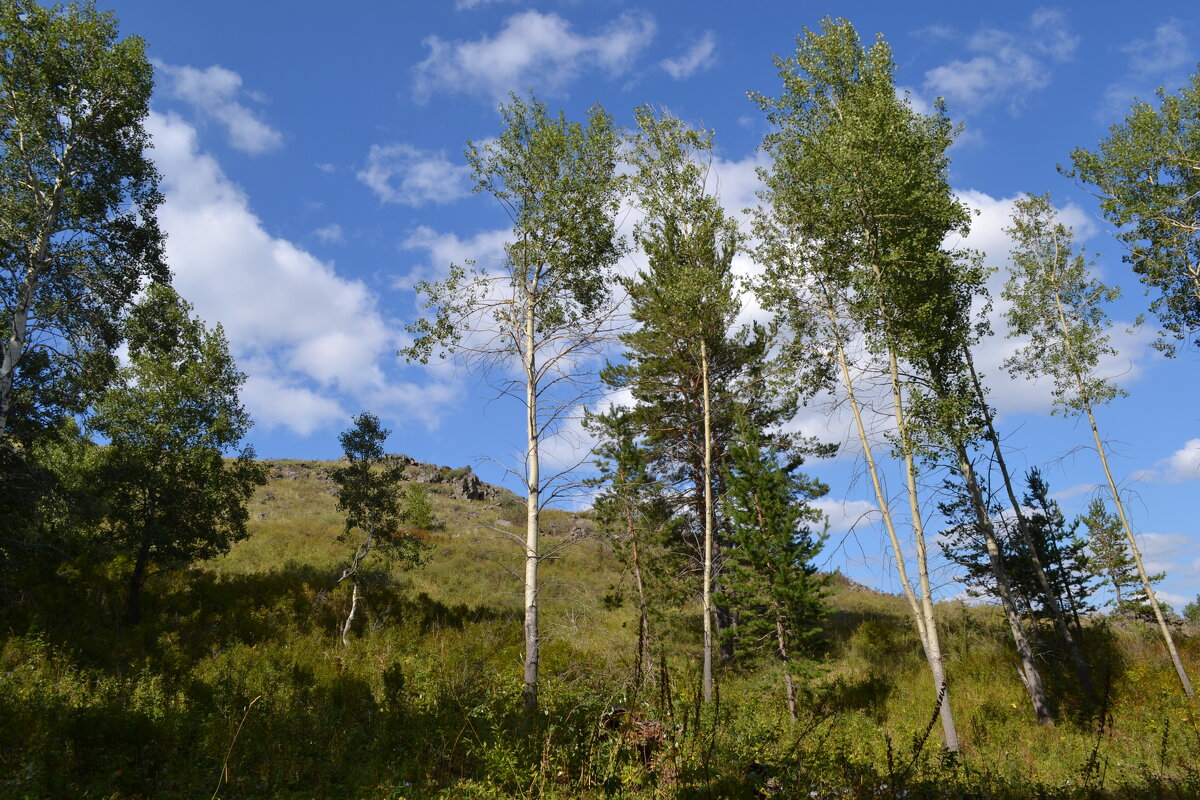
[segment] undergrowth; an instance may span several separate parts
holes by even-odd
[[[739,659],[719,671],[715,702],[701,703],[695,626],[688,622],[661,639],[643,686],[632,685],[635,624],[631,608],[601,604],[623,581],[611,552],[587,532],[589,523],[558,511],[547,519],[549,546],[566,545],[547,565],[539,713],[531,716],[523,708],[520,680],[521,616],[512,502],[459,502],[434,488],[434,555],[422,570],[398,575],[379,564],[350,647],[341,647],[337,633],[349,600],[337,583],[337,521],[318,464],[301,464],[259,491],[255,536],[224,557],[195,569],[157,574],[148,585],[145,622],[135,628],[120,624],[126,563],[71,563],[30,575],[4,604],[0,662],[0,797],[158,798],[463,797],[1187,798],[1200,796],[1196,708],[1179,693],[1170,664],[1138,624],[1091,621],[1085,641],[1104,698],[1091,706],[1078,696],[1065,665],[1048,651],[1044,671],[1056,705],[1054,727],[1036,727],[996,610],[948,604],[938,609],[962,751],[955,757],[941,749],[933,693],[902,599],[837,581],[821,669],[805,685],[798,720],[787,717],[774,663]],[[1179,646],[1193,671],[1200,661],[1199,638],[1184,631]]]

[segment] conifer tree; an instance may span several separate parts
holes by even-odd
[[[1154,615],[1137,570],[1137,566],[1130,552],[1119,518],[1108,510],[1103,498],[1092,499],[1084,513],[1077,520],[1088,532],[1088,541],[1094,573],[1111,588],[1114,597],[1106,604],[1117,611],[1131,613],[1153,620]],[[1165,577],[1165,573],[1156,573],[1147,576],[1151,585],[1160,583]]]
[[[775,653],[782,666],[789,714],[796,719],[796,700],[793,676],[812,654],[827,610],[825,602],[827,579],[818,575],[814,560],[822,548],[825,534],[813,528],[825,524],[824,514],[810,503],[828,492],[827,486],[798,472],[797,459],[786,459],[776,446],[764,441],[763,435],[742,420],[724,466],[726,489],[721,502],[731,524],[723,581],[729,604],[739,611],[739,625],[729,632],[746,646],[765,646]]]
[[[685,521],[683,532],[693,543],[702,577],[701,589],[704,636],[704,696],[711,698],[713,635],[712,585],[717,575],[722,525],[714,501],[722,492],[720,466],[731,438],[736,414],[744,414],[761,428],[791,416],[796,406],[794,397],[776,396],[765,390],[769,336],[761,325],[736,326],[740,307],[731,266],[740,239],[735,222],[726,216],[707,176],[713,140],[710,133],[693,130],[671,116],[642,108],[637,113],[639,128],[632,140],[635,198],[646,215],[635,231],[635,240],[648,256],[648,267],[623,283],[629,295],[634,330],[621,334],[625,360],[609,364],[600,376],[611,389],[629,389],[634,402],[622,412],[646,451],[649,468],[659,477]],[[795,443],[785,436],[781,443],[788,448]]]

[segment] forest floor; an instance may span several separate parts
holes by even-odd
[[[950,601],[937,608],[962,752],[953,756],[941,748],[934,693],[903,598],[876,592],[835,575],[820,656],[804,680],[797,721],[787,716],[778,666],[767,656],[741,655],[718,671],[715,702],[700,702],[698,609],[660,616],[649,669],[636,670],[636,613],[620,563],[586,515],[547,511],[541,614],[543,637],[539,714],[523,711],[521,549],[524,500],[500,489],[479,500],[461,496],[462,470],[424,470],[439,526],[431,532],[427,563],[405,572],[379,561],[365,582],[366,604],[346,648],[339,641],[350,592],[336,581],[352,547],[343,541],[327,462],[270,462],[271,479],[251,500],[251,537],[220,558],[150,578],[142,625],[120,623],[127,562],[78,562],[30,579],[0,609],[0,797],[177,798],[443,797],[1180,798],[1200,798],[1200,707],[1186,700],[1153,627],[1094,615],[1085,622],[1085,646],[1102,697],[1090,704],[1081,697],[1047,630],[1042,668],[1054,709],[1054,725],[1037,727],[999,609]],[[1181,654],[1194,679],[1200,676],[1200,631],[1184,625],[1177,632]]]

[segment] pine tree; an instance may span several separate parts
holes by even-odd
[[[1117,516],[1109,511],[1103,499],[1098,497],[1090,502],[1084,514],[1076,521],[1087,529],[1094,573],[1111,588],[1114,597],[1106,604],[1116,611],[1131,613],[1149,620],[1154,620],[1154,612],[1150,605],[1134,560],[1130,553],[1121,522]],[[1156,573],[1147,576],[1152,585],[1160,583],[1165,577],[1165,573]]]
[[[712,621],[711,586],[718,578],[723,526],[713,502],[723,491],[720,469],[739,413],[763,430],[794,415],[795,396],[778,396],[767,390],[769,334],[762,325],[737,326],[740,308],[731,263],[740,241],[735,222],[726,215],[709,187],[706,165],[711,159],[712,135],[690,129],[669,115],[657,116],[646,108],[638,110],[639,131],[632,141],[636,198],[646,216],[635,232],[635,240],[648,256],[648,267],[624,282],[637,329],[621,334],[624,361],[609,364],[600,375],[612,390],[628,389],[634,401],[622,412],[647,454],[647,466],[662,482],[683,522],[680,530],[692,543],[702,578],[705,696],[711,698]],[[802,446],[799,438],[780,436],[784,449]],[[718,622],[728,618],[718,607]]]
[[[742,420],[738,427],[738,440],[732,444],[724,471],[726,490],[721,502],[731,524],[723,579],[728,603],[739,612],[739,625],[730,632],[746,647],[762,646],[774,651],[782,665],[789,715],[797,717],[793,676],[813,652],[827,609],[825,602],[827,579],[819,575],[813,561],[820,551],[826,535],[813,529],[825,523],[824,514],[810,503],[828,492],[826,485],[795,471],[799,465],[795,459],[786,459],[777,446],[764,441],[763,434]]]

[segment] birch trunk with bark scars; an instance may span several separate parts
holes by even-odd
[[[983,496],[967,453],[961,442],[955,441],[955,450],[960,470],[966,482],[978,525],[985,538],[985,543],[997,589],[1021,663],[1023,681],[1029,693],[1039,725],[1054,725],[1038,668],[1014,601],[1001,554]]]
[[[852,412],[879,509],[895,556],[897,570],[903,592],[909,604],[924,654],[930,667],[935,691],[940,698],[939,714],[943,729],[944,743],[948,751],[959,752],[959,746],[956,728],[951,709],[936,626],[930,631],[926,624],[926,616],[909,580],[899,539],[880,477],[854,388],[854,384],[842,339],[836,332],[836,312],[826,297],[823,311],[830,321],[838,367]]]
[[[1051,585],[1042,564],[1041,556],[1029,531],[1029,526],[1017,497],[998,436],[994,426],[991,407],[987,404],[983,389],[974,365],[973,356],[969,347],[964,347],[965,358],[978,404],[985,423],[987,437],[992,444],[996,462],[1000,470],[1005,489],[1016,519],[1019,534],[1030,555],[1037,580],[1045,598],[1057,631],[1065,644],[1074,666],[1078,680],[1089,702],[1094,701],[1095,696],[1088,666],[1070,629],[1056,592]]]
[[[538,590],[540,487],[537,366],[535,358],[535,320],[533,304],[530,300],[526,308],[525,333],[525,359],[528,445],[527,456],[527,524],[525,553],[524,624],[525,651],[523,695],[526,711],[534,711],[538,703],[539,634],[538,607]],[[536,280],[533,289],[526,294],[528,298],[536,297]]]
[[[926,633],[927,648],[926,653],[940,698],[939,712],[944,727],[954,728],[949,702],[949,694],[946,681],[943,655],[941,651],[933,605],[931,583],[929,577],[927,549],[917,490],[915,461],[905,419],[897,359],[894,350],[889,346],[888,355],[894,410],[898,433],[902,444],[907,493],[909,500],[914,545],[916,552],[919,584],[921,589],[920,601],[920,613]],[[950,737],[947,733],[947,748],[957,753],[958,747],[956,728],[951,746]],[[897,549],[897,559],[901,559],[901,553]]]
[[[713,543],[712,450],[710,395],[708,379],[708,364],[706,344],[702,337],[700,353],[701,359],[704,429],[704,497],[705,503],[702,605],[703,611],[704,650],[703,655],[703,689],[705,702],[711,702],[713,690],[712,651],[712,609],[711,598]]]

